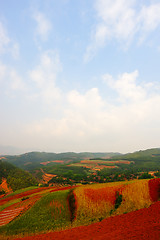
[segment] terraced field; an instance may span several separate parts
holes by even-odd
[[[84,167],[90,169],[93,171],[100,171],[101,169],[108,168],[117,168],[119,167],[115,164],[125,164],[130,165],[128,164],[134,163],[132,161],[124,160],[107,161],[108,160],[94,160],[84,159],[86,160],[82,160],[78,163],[73,163],[67,166],[71,166]]]
[[[20,214],[24,209],[24,207],[19,207],[21,208],[17,208],[9,210],[3,210],[0,214],[0,226],[7,224]]]
[[[83,235],[79,238],[76,234],[76,229],[85,228],[84,225],[89,225],[95,223],[98,225],[105,221],[111,224],[113,217],[119,221],[121,220],[117,215],[122,215],[121,219],[128,213],[130,213],[143,208],[151,209],[151,206],[160,199],[160,178],[147,180],[138,180],[122,182],[108,183],[88,185],[83,185],[74,187],[66,186],[57,188],[53,187],[35,188],[26,190],[25,189],[9,195],[0,199],[0,239],[12,239],[18,237],[20,238],[26,235],[34,235],[35,239],[54,239],[51,237],[60,235],[60,240],[62,236],[60,233],[54,233],[46,235],[40,235],[40,238],[36,238],[36,235],[42,233],[50,231],[54,232],[66,229],[73,228],[76,238],[69,238],[71,239],[85,239]],[[98,236],[98,232],[97,235],[92,234],[92,238],[87,234],[87,239],[96,239],[93,237]],[[111,230],[109,239],[113,239]],[[74,228],[74,227],[82,226],[79,228]],[[119,225],[117,225],[117,229],[119,229]],[[103,224],[101,227],[104,230]],[[110,224],[110,230],[112,227]],[[108,229],[107,233],[109,237]],[[33,239],[28,237],[27,239]]]

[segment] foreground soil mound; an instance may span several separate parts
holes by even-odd
[[[63,231],[50,233],[46,234],[37,235],[32,237],[18,238],[15,240],[21,240],[19,239],[28,240],[32,239],[37,240],[48,240],[52,239],[52,240],[56,239],[61,240],[95,240],[93,239],[100,240],[108,239],[111,240],[130,240],[134,239],[139,240],[160,240],[160,202],[156,202],[148,208],[143,209],[125,214],[109,218],[97,223],[87,226],[78,227]]]

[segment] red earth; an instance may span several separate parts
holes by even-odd
[[[49,189],[48,187],[40,187],[42,188],[38,188],[30,190],[29,190],[25,192],[20,193],[12,196],[12,195],[5,198],[0,199],[0,206],[6,203],[11,200],[19,198],[25,197],[29,195],[37,193],[47,189]],[[53,189],[53,187],[50,188],[51,189]]]
[[[34,196],[33,196],[28,199],[24,200],[20,202],[15,203],[1,211],[0,214],[0,226],[7,224],[15,218],[26,211],[35,204],[36,201],[40,199],[41,196],[40,195],[36,195]]]
[[[16,238],[16,240],[21,240],[19,239],[28,240],[58,240],[102,240],[106,239],[113,240],[160,240],[160,202],[153,203],[149,208],[139,210],[125,214],[117,216],[111,217],[100,222],[87,226],[83,226],[62,231],[58,232],[52,232],[45,234],[37,235],[28,237],[20,238]]]
[[[57,188],[53,187],[43,187],[30,190],[29,190],[25,192],[20,193],[12,196],[9,196],[5,198],[0,199],[0,206],[6,203],[11,200],[20,198],[28,196],[32,194],[40,193],[41,192],[45,190],[50,190],[50,192],[60,191],[63,190],[67,190],[72,188],[74,188],[70,186],[68,187],[61,187]]]

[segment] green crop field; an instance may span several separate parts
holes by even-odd
[[[62,191],[50,193],[43,197],[38,201],[35,204],[35,205],[24,214],[8,224],[4,226],[0,227],[0,234],[5,235],[18,235],[16,234],[24,235],[30,233],[42,232],[46,232],[50,230],[64,229],[70,226],[71,225],[70,220],[70,214],[68,206],[67,198],[69,190],[66,191]]]

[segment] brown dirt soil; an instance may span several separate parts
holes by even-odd
[[[7,183],[7,179],[3,178],[2,179],[2,183],[0,185],[0,190],[4,190],[7,194],[8,193],[12,192],[11,186],[10,188]]]
[[[97,223],[87,226],[83,226],[63,231],[57,232],[53,232],[46,234],[37,235],[23,238],[16,238],[16,240],[21,240],[19,239],[28,240],[58,240],[102,240],[106,239],[113,240],[160,240],[160,202],[156,202],[148,208],[113,217],[106,219],[101,222]]]
[[[45,173],[46,174],[43,174],[42,178],[43,176],[43,181],[44,183],[48,183],[52,178],[56,176],[57,175],[49,174]]]
[[[64,163],[64,161],[62,160],[54,160],[52,161],[42,162],[39,164],[46,165],[52,162],[59,163]]]

